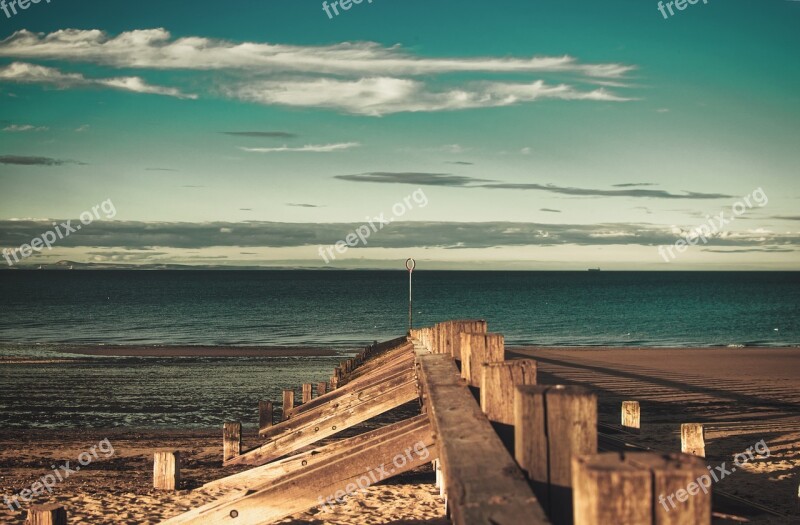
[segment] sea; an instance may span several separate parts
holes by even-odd
[[[327,380],[338,362],[372,342],[392,339],[406,333],[409,323],[409,274],[405,271],[274,270],[254,271],[169,271],[17,270],[0,272],[0,425],[9,428],[51,428],[55,427],[212,428],[233,417],[255,426],[258,399],[280,400],[281,389]],[[800,346],[800,272],[521,272],[415,271],[412,275],[412,323],[415,328],[455,318],[486,318],[490,331],[504,333],[507,345],[665,347],[702,347]],[[146,346],[195,345],[310,347],[336,350],[340,355],[312,357],[91,357],[72,354],[76,347],[126,345]]]

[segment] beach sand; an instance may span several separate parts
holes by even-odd
[[[628,441],[662,451],[676,451],[680,449],[679,426],[685,422],[704,422],[709,464],[732,463],[734,455],[764,439],[772,456],[752,461],[713,487],[787,514],[796,514],[800,459],[800,349],[709,348],[695,349],[622,349],[592,348],[578,349],[529,347],[509,349],[508,357],[530,357],[539,360],[539,382],[545,384],[582,384],[598,391],[600,423],[604,425],[619,425],[621,400],[639,400],[642,408],[642,433],[624,437]],[[183,431],[115,429],[107,430],[22,430],[0,429],[0,496],[16,494],[46,474],[55,462],[74,461],[83,452],[107,437],[115,449],[114,457],[99,459],[57,485],[52,496],[36,498],[35,502],[56,501],[67,506],[71,524],[150,524],[178,514],[222,494],[189,490],[243,468],[221,468],[221,429]],[[293,516],[282,523],[311,524],[418,524],[437,525],[447,523],[443,502],[433,484],[433,475],[428,466],[369,488],[367,493],[354,496],[330,511],[313,510]],[[183,490],[171,494],[152,491],[152,455],[159,450],[179,450],[185,458]],[[23,512],[11,512],[0,506],[0,523],[23,524]],[[748,523],[773,524],[798,522],[765,514],[752,517]],[[244,449],[260,444],[253,429],[246,430]],[[380,420],[366,423],[359,431],[372,429]]]
[[[588,348],[557,348],[528,347],[509,349],[508,357],[526,357],[538,360],[538,382],[552,384],[578,384],[590,387],[598,393],[599,422],[603,424],[619,426],[621,401],[638,400],[641,408],[641,435],[625,437],[626,441],[646,446],[659,451],[680,452],[680,423],[704,423],[707,460],[710,465],[734,465],[734,456],[762,440],[769,446],[770,458],[757,458],[714,485],[714,490],[720,490],[773,509],[785,515],[797,515],[800,477],[800,348],[700,348],[696,349]],[[751,523],[799,523],[800,519],[772,518],[766,515],[752,518]]]
[[[243,467],[222,468],[221,430],[194,431],[132,430],[106,430],[64,431],[37,430],[0,432],[0,495],[11,496],[51,472],[50,466],[68,460],[73,470],[80,454],[107,438],[114,448],[113,456],[103,459],[104,455],[56,485],[52,496],[34,498],[34,503],[57,502],[67,507],[70,524],[127,524],[131,525],[154,524],[223,495],[224,491],[190,490],[212,480],[247,469]],[[444,505],[433,483],[433,472],[429,466],[369,487],[366,494],[358,493],[330,509],[314,509],[285,520],[281,523],[332,525],[353,524],[409,524],[445,525]],[[182,490],[172,493],[152,490],[152,456],[158,450],[179,450],[182,455],[184,484]],[[0,509],[0,524],[23,524],[25,512],[13,512],[4,505]],[[256,446],[260,442],[252,429],[244,438],[244,448]]]

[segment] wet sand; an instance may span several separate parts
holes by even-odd
[[[72,348],[64,351],[73,354],[96,356],[135,357],[292,357],[315,356],[331,356],[340,355],[338,351],[326,348],[292,347],[250,347],[218,346],[88,346],[84,347]]]

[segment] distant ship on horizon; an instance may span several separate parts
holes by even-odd
[[[591,272],[599,272],[602,270],[599,267],[597,268],[589,268],[588,271]]]

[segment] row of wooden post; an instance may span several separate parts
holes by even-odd
[[[595,393],[581,386],[536,385],[537,364],[531,360],[505,360],[503,335],[487,333],[486,322],[470,320],[439,323],[433,327],[414,330],[410,333],[433,353],[449,354],[461,363],[461,374],[468,386],[480,388],[480,405],[488,419],[497,425],[513,425],[513,439],[505,444],[511,447],[517,463],[526,474],[534,493],[554,525],[604,525],[608,523],[669,524],[709,524],[711,517],[711,499],[709,493],[700,493],[672,508],[661,504],[659,498],[677,493],[707,472],[704,462],[699,458],[683,454],[627,453],[597,453],[597,398]],[[623,425],[639,428],[639,413],[638,403],[623,405]],[[696,425],[683,425],[682,436],[696,435]],[[437,481],[443,491],[447,481],[442,479],[439,465],[435,464]]]

